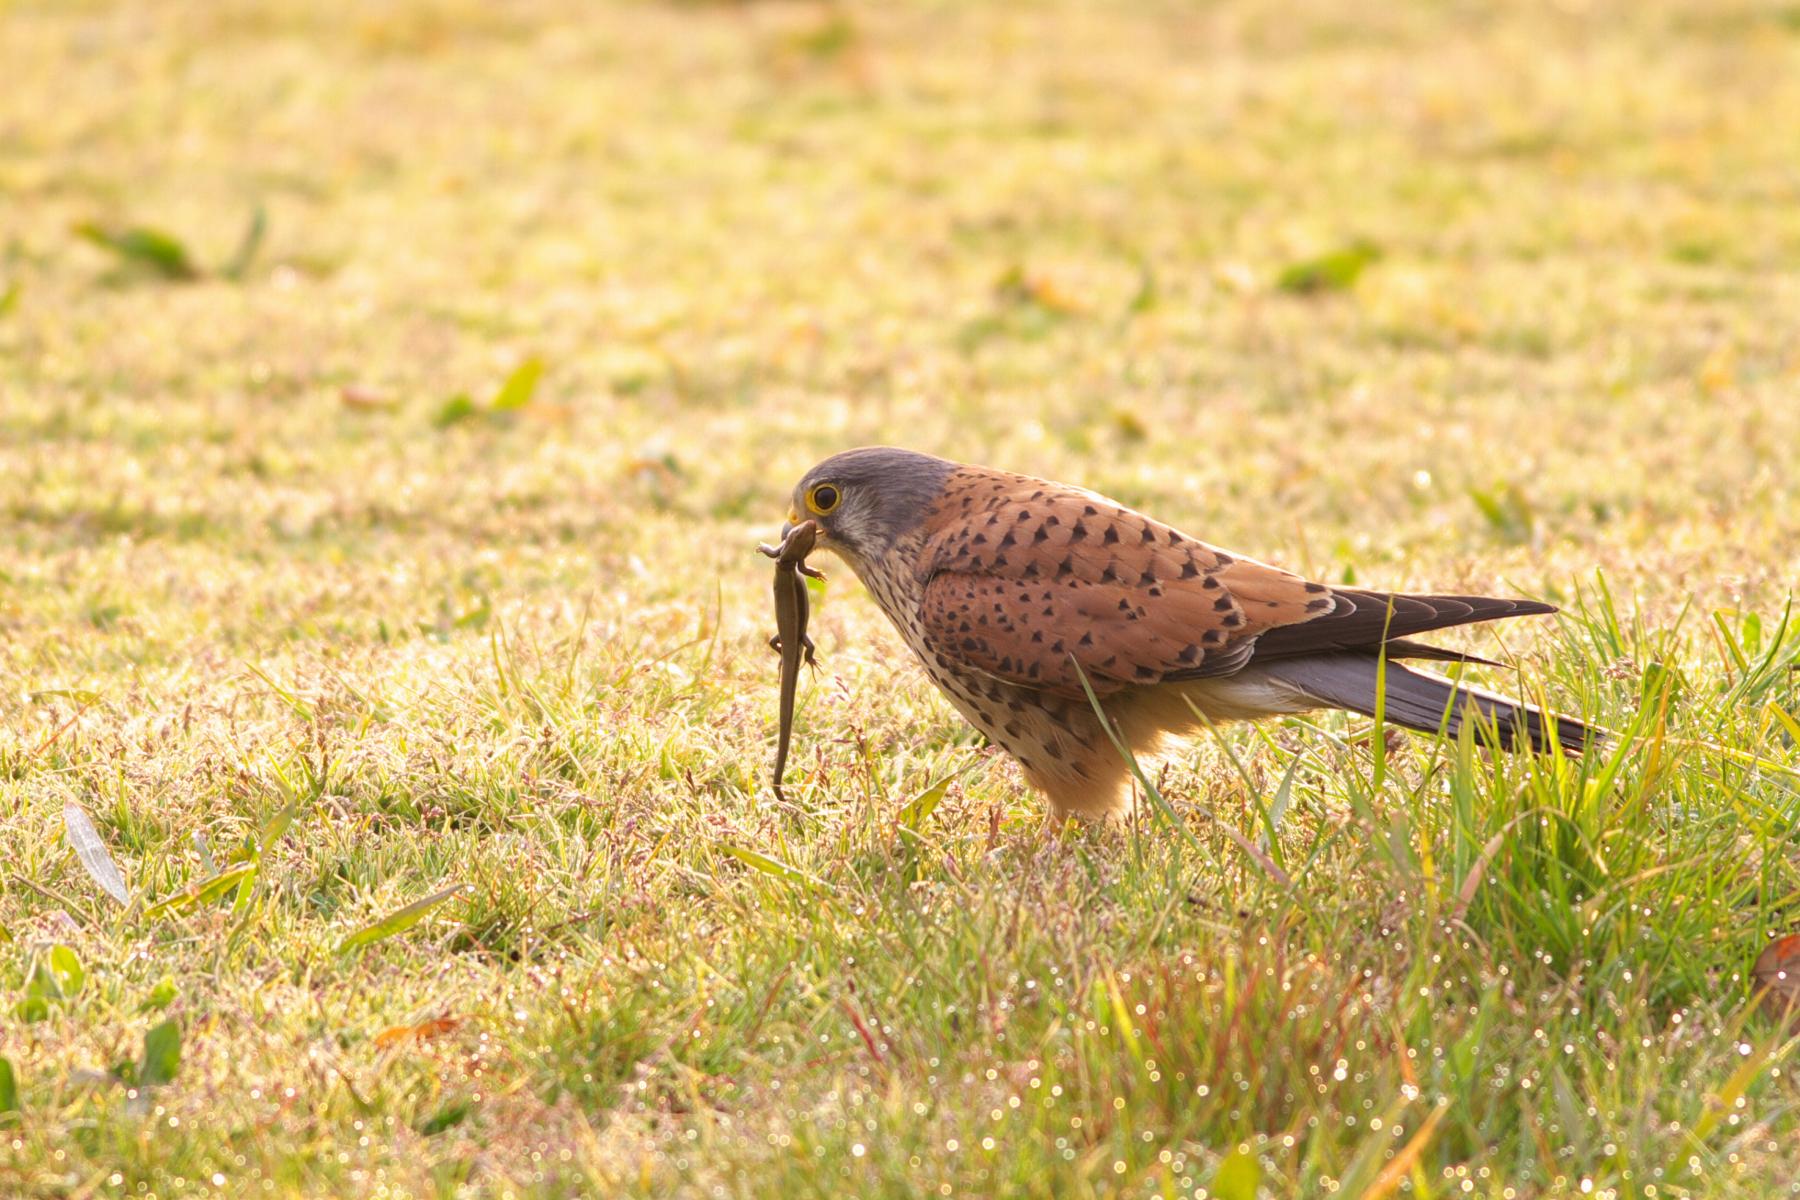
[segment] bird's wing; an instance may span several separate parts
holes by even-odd
[[[920,617],[930,643],[949,661],[1010,682],[1079,698],[1083,673],[1099,694],[1169,680],[1228,674],[1241,669],[1265,633],[1318,620],[1338,606],[1330,590],[1284,570],[1226,553],[1092,493],[1040,480],[967,469],[953,476],[927,525],[928,538],[918,567],[923,588]]]

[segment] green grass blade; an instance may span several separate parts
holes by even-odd
[[[722,843],[719,848],[726,854],[752,868],[788,883],[800,885],[810,889],[825,891],[833,890],[826,881],[772,857],[747,848]]]
[[[152,919],[209,903],[216,900],[254,875],[257,870],[257,863],[247,861],[195,884],[175,895],[157,903],[145,910],[145,917]]]
[[[358,950],[400,934],[414,927],[434,909],[462,894],[468,885],[459,883],[399,909],[351,934],[342,941],[337,949],[340,955]]]

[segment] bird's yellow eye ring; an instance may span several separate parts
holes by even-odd
[[[821,515],[830,514],[841,502],[841,491],[837,486],[828,483],[816,485],[808,491],[806,498],[807,505],[812,512]]]

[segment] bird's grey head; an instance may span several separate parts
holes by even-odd
[[[823,544],[853,564],[878,560],[896,540],[921,522],[941,493],[944,481],[957,464],[935,457],[903,449],[877,446],[844,451],[821,462],[807,473],[795,489],[789,522],[810,519],[818,523],[824,536]]]

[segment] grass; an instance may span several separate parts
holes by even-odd
[[[13,3],[0,6],[10,72],[0,129],[0,1074],[0,1193],[9,1196],[1462,1196],[1759,1197],[1794,1192],[1796,1041],[1756,1007],[1750,964],[1796,918],[1800,635],[1786,616],[1799,559],[1800,40],[1791,5],[1757,3],[1028,5],[389,2],[346,13],[301,3]],[[1037,803],[936,697],[843,570],[814,612],[823,672],[805,685],[787,805],[767,789],[775,690],[765,540],[804,467],[835,448],[881,439],[1089,484],[1212,540],[1337,582],[1540,595],[1565,612],[1468,636],[1517,668],[1486,677],[1622,731],[1609,752],[1572,764],[1380,735],[1338,715],[1219,733],[1161,768],[1170,817],[1045,840]],[[87,874],[64,825],[69,803],[88,815],[130,892],[123,907]]]

